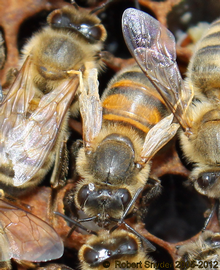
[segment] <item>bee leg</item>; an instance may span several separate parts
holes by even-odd
[[[4,40],[1,31],[0,33],[0,69],[3,69],[5,62],[6,59],[5,52]]]
[[[0,264],[0,269],[3,270],[8,270],[12,269],[11,261],[10,260],[8,261],[1,261]]]
[[[144,190],[144,194],[143,197],[145,201],[145,202],[149,204],[152,199],[153,199],[160,194],[162,190],[161,181],[157,178],[151,175],[150,175],[148,179],[146,184],[147,188],[147,189]]]
[[[50,182],[53,189],[57,189],[64,186],[66,183],[66,177],[68,172],[68,168],[69,160],[67,148],[67,138],[64,138],[60,143],[58,148],[56,152],[56,155],[54,167]]]
[[[203,228],[202,231],[203,232],[205,231],[208,225],[215,213],[217,213],[218,219],[220,223],[219,216],[220,211],[219,206],[219,199],[215,200],[215,202],[213,208],[212,208],[210,213],[207,219],[206,220]]]
[[[159,179],[151,175],[150,175],[145,186],[141,200],[140,205],[136,211],[138,212],[138,214],[137,216],[141,219],[145,217],[147,213],[148,209],[148,205],[150,205],[155,198],[161,193],[162,189],[161,183]]]
[[[78,140],[74,142],[71,147],[70,154],[70,159],[71,169],[70,167],[71,173],[71,178],[74,182],[77,181],[79,176],[76,170],[76,159],[78,155],[79,150],[83,147],[83,142],[82,140]]]
[[[50,197],[49,218],[52,224],[53,224],[53,217],[54,217],[53,213],[55,209],[56,205],[57,194],[58,190],[66,184],[66,178],[68,171],[69,161],[67,147],[67,140],[66,135],[64,139],[60,142],[56,152],[55,162],[52,175],[50,181],[52,188],[51,196]]]
[[[77,217],[78,219],[78,214],[77,209],[74,202],[75,190],[73,189],[69,189],[71,190],[68,190],[65,194],[63,201],[65,212],[65,214],[71,218]]]
[[[37,265],[35,263],[28,261],[21,260],[15,259],[13,260],[21,267],[16,267],[18,268],[31,269],[35,269]]]

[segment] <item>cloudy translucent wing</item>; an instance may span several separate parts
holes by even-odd
[[[88,85],[88,89],[86,89],[87,87],[84,87],[81,92],[79,100],[80,106],[80,110],[82,118],[83,126],[83,141],[85,142],[86,146],[86,147],[90,147],[92,142],[94,139],[99,133],[101,128],[102,122],[102,107],[99,95],[98,88],[97,69],[93,68],[89,73],[87,86]]]
[[[147,134],[145,140],[143,147],[142,146],[141,157],[143,162],[148,162],[163,146],[167,144],[167,142],[171,140],[175,135],[180,125],[176,123],[172,123],[173,119],[173,114],[170,114],[170,115],[166,117],[160,121],[153,127],[150,130]]]
[[[78,75],[74,75],[71,79],[67,80],[61,85],[43,97],[40,102],[37,108],[28,119],[22,119],[21,124],[10,130],[8,134],[8,139],[5,146],[6,152],[9,158],[12,162],[15,174],[13,179],[15,187],[23,184],[32,178],[41,167],[45,161],[48,155],[55,143],[64,117],[74,97],[76,91],[79,85],[79,80]]]
[[[34,88],[30,77],[31,63],[29,56],[24,63],[16,78],[14,82],[8,91],[8,94],[0,105],[0,152],[4,160],[7,159],[5,151],[5,143],[8,139],[9,134],[13,128],[20,124],[26,117],[30,101],[31,101],[34,95]]]
[[[47,261],[51,260],[56,259],[62,256],[64,251],[63,244],[62,240],[51,226],[39,218],[34,215],[12,205],[0,199],[0,220],[1,234],[0,238],[4,238],[3,242],[5,246],[1,245],[1,249],[7,252],[8,256],[0,257],[1,261],[7,260],[11,258],[30,261],[35,262]]]
[[[146,13],[135,9],[130,8],[124,11],[122,19],[122,26],[124,38],[131,53],[146,75],[151,81],[164,99],[167,105],[173,113],[183,128],[186,129],[190,126],[190,122],[187,118],[186,111],[192,99],[193,95],[192,90],[185,88],[184,83],[181,77],[176,61],[176,54],[175,39],[171,32],[155,19]]]

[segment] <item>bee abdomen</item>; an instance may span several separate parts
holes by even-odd
[[[113,122],[120,122],[123,124],[127,124],[146,133],[157,123],[161,120],[167,110],[165,105],[161,98],[154,88],[150,85],[148,80],[142,72],[134,72],[128,71],[121,75],[121,79],[117,80],[117,79],[110,85],[104,94],[103,107],[103,117],[105,120],[109,120]],[[147,83],[144,82],[147,80]]]
[[[193,85],[202,91],[205,95],[209,96],[209,91],[215,89],[220,89],[220,79],[219,75],[220,71],[220,19],[212,24],[207,32],[200,41],[197,46],[193,57],[189,66],[189,77],[191,80]]]

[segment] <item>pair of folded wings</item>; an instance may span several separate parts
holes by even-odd
[[[62,123],[64,117],[72,101],[79,84],[79,80],[78,75],[74,75],[69,79],[65,80],[61,85],[42,97],[36,110],[30,114],[29,109],[30,104],[35,94],[35,89],[31,75],[32,62],[28,56],[13,84],[10,88],[7,95],[0,106],[0,129],[1,131],[0,152],[4,161],[11,160],[14,171],[14,176],[13,180],[14,186],[19,186],[30,180],[36,173],[43,164],[54,145],[57,139],[59,129]]]

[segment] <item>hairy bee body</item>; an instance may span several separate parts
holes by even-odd
[[[1,156],[0,179],[0,186],[10,194],[26,192],[42,181],[50,168],[54,165],[51,183],[55,186],[59,178],[58,174],[65,175],[67,165],[65,145],[68,138],[67,124],[70,107],[72,114],[76,111],[80,89],[87,85],[87,79],[92,69],[101,69],[101,60],[98,54],[102,48],[102,44],[106,37],[106,32],[98,17],[83,9],[79,11],[76,6],[66,6],[50,13],[47,19],[48,25],[33,36],[24,47],[21,62],[21,68],[0,107],[1,142],[0,149]]]
[[[168,116],[169,113],[162,99],[149,81],[137,66],[132,66],[122,71],[111,80],[108,87],[103,93],[102,102],[99,109],[102,113],[99,120],[93,125],[97,125],[99,121],[99,129],[91,126],[91,130],[87,131],[89,123],[83,127],[85,131],[84,142],[84,146],[79,151],[76,163],[77,171],[82,179],[77,183],[77,187],[75,201],[77,208],[81,209],[90,217],[96,217],[100,226],[108,226],[111,221],[110,217],[117,219],[121,218],[127,207],[133,208],[132,204],[128,205],[143,188],[148,178],[150,170],[149,160],[166,142],[172,138],[173,133],[168,131],[172,122]],[[91,135],[93,130],[99,130],[93,138]],[[153,143],[153,136],[158,143]],[[162,132],[161,137],[158,132]]]
[[[33,80],[37,88],[44,94],[52,90],[59,85],[66,79],[72,75],[67,72],[74,70],[82,72],[82,76],[86,77],[89,70],[93,68],[101,69],[102,63],[98,55],[103,46],[102,41],[105,39],[106,35],[104,28],[100,23],[100,20],[95,15],[91,15],[85,11],[79,11],[72,7],[64,7],[60,16],[65,16],[65,12],[69,17],[69,13],[79,25],[85,21],[100,27],[103,32],[98,35],[103,35],[102,40],[97,40],[94,42],[84,36],[74,29],[72,30],[64,25],[63,27],[54,26],[53,19],[56,15],[56,10],[48,16],[48,21],[52,20],[51,25],[46,27],[34,35],[24,47],[23,50],[22,63],[28,55],[32,55],[33,69]]]
[[[195,165],[189,177],[197,191],[209,197],[220,199],[220,187],[219,183],[220,177],[220,104],[220,87],[219,70],[220,66],[219,62],[220,44],[219,40],[220,30],[220,20],[213,22],[196,46],[188,68],[187,79],[183,81],[180,74],[176,60],[176,54],[175,39],[171,32],[158,21],[146,13],[132,9],[125,10],[122,21],[124,36],[128,47],[145,74],[149,79],[163,98],[167,106],[173,113],[182,128],[180,132],[180,141],[184,154],[188,160]]]
[[[195,50],[189,65],[187,77],[190,81],[194,88],[195,93],[198,91],[203,93],[206,96],[215,102],[215,92],[216,94],[216,98],[220,99],[219,98],[219,90],[220,86],[219,69],[220,64],[219,63],[220,43],[219,39],[220,33],[220,20],[217,20],[210,26],[196,46]]]
[[[215,233],[207,230],[200,235],[198,239],[193,242],[178,247],[177,253],[180,257],[176,263],[180,264],[182,269],[199,269],[203,267],[207,269],[211,269],[218,268],[218,265],[220,260],[219,243],[220,237],[219,233]]]
[[[220,173],[219,165],[220,163],[220,140],[219,136],[220,122],[220,108],[219,104],[220,96],[220,81],[219,74],[220,66],[219,62],[220,58],[220,43],[219,39],[220,33],[220,21],[218,20],[213,23],[210,26],[196,46],[195,51],[188,67],[187,80],[188,85],[194,92],[194,97],[188,111],[191,116],[193,123],[191,130],[192,134],[188,137],[181,131],[181,143],[185,156],[192,162],[196,162],[196,165],[191,174],[191,178],[194,182],[195,188],[201,193],[209,196],[210,197],[219,198],[220,190],[219,184],[217,180]]]
[[[148,269],[155,269],[154,266],[155,264],[151,257],[147,255],[143,245],[138,237],[131,233],[127,231],[119,229],[110,234],[108,231],[100,231],[98,236],[91,236],[85,244],[81,248],[79,251],[79,257],[81,264],[82,269],[92,269],[101,270],[105,265],[110,269],[120,268],[127,269],[131,268],[136,269],[143,268],[146,262],[149,262],[149,267],[145,266]]]

